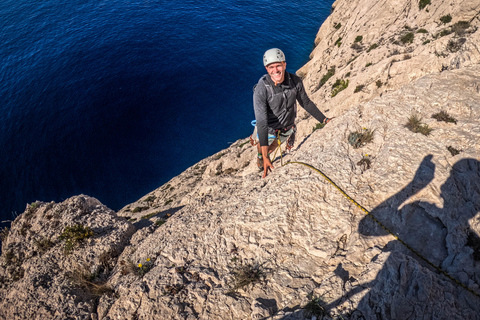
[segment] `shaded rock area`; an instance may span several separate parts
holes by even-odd
[[[480,71],[477,33],[479,5],[476,1],[433,1],[421,10],[417,2],[399,0],[373,4],[364,0],[345,1],[338,0],[331,15],[320,29],[311,61],[300,71],[316,103],[335,119],[322,129],[313,130],[314,122],[305,115],[299,114],[297,146],[289,154],[275,154],[274,170],[263,180],[255,164],[256,150],[243,138],[228,148],[201,161],[167,183],[116,213],[89,196],[77,196],[58,204],[36,202],[17,218],[4,238],[0,260],[0,319],[266,319],[270,320],[323,319],[480,319]],[[397,44],[378,41],[376,36],[397,37],[407,28],[425,28],[431,36],[459,21],[470,21],[458,50],[445,56],[425,53],[460,37],[448,34],[424,44],[415,32],[410,58],[394,73],[392,66],[366,70],[362,64],[375,54],[390,50]],[[332,64],[336,66],[335,75],[351,70],[349,86],[332,97],[331,91],[335,76],[315,91],[314,87]],[[351,51],[359,32],[363,35],[360,47],[376,41],[380,46],[362,51],[353,63],[340,67]],[[377,219],[377,223],[320,174],[308,167],[294,162],[306,163],[320,170]],[[355,94],[351,84],[372,82]],[[342,44],[330,48],[337,38],[337,32],[342,32]],[[453,18],[448,24],[438,23],[448,12]],[[378,75],[386,85],[377,87]]]

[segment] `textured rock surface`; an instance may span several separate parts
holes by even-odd
[[[316,101],[337,117],[325,127],[312,133],[313,122],[308,118],[299,119],[300,134],[294,151],[284,157],[284,161],[301,161],[320,169],[383,224],[426,259],[445,270],[455,281],[445,277],[374,222],[319,174],[302,165],[291,164],[281,167],[279,154],[273,171],[263,180],[253,160],[256,152],[245,139],[193,166],[164,185],[116,213],[101,205],[97,200],[84,196],[74,197],[60,204],[37,204],[28,208],[15,222],[3,246],[0,261],[0,318],[11,319],[272,319],[480,319],[480,297],[468,291],[457,282],[480,294],[480,70],[476,46],[479,3],[475,1],[434,2],[420,11],[416,2],[394,1],[372,5],[366,1],[339,1],[334,4],[335,10],[319,31],[311,61],[301,71]],[[440,37],[423,46],[425,34],[415,34],[411,59],[391,64],[390,58],[381,58],[395,47],[388,37],[398,37],[406,28],[426,28],[430,36],[460,20],[471,21],[461,49],[446,56],[427,54],[425,50],[440,50],[454,35]],[[77,244],[70,255],[64,255],[65,240],[57,239],[66,227],[78,224],[92,228],[93,236]],[[365,48],[354,62],[341,67],[355,49],[350,48],[357,35],[363,35],[362,45],[366,47],[376,40],[380,46],[367,53]],[[347,70],[351,72],[349,88],[331,98],[331,83]],[[432,130],[427,136],[411,131],[404,126],[413,114]],[[373,140],[357,149],[349,141],[352,132],[364,132],[373,130]],[[331,65],[336,65],[336,74],[321,89],[312,90]],[[430,116],[441,111],[447,112],[456,122],[438,121]],[[310,314],[303,308],[314,300],[325,312]],[[445,26],[436,22],[448,12],[453,21]],[[356,83],[369,83],[361,92],[353,93]],[[365,61],[377,62],[389,67],[365,67]],[[75,281],[71,274],[85,274],[88,281]],[[49,238],[53,243],[46,249],[38,244]],[[344,45],[333,46],[340,31]],[[380,76],[385,85],[377,89],[375,82]],[[375,39],[382,34],[385,43]]]
[[[135,230],[132,225],[101,204],[98,200],[85,196],[78,196],[69,199],[60,204],[50,203],[35,203],[29,206],[25,212],[14,221],[8,236],[2,246],[2,255],[0,259],[0,277],[1,281],[0,298],[0,319],[92,319],[91,314],[96,309],[95,294],[95,285],[101,289],[99,280],[103,276],[105,281],[116,260]],[[64,254],[66,240],[58,239],[65,228],[77,225],[90,228],[93,232],[93,236],[76,245],[70,254]],[[80,279],[88,281],[92,279],[80,277],[84,273],[97,275],[97,281],[92,281],[93,285]],[[105,284],[105,292],[110,287]]]

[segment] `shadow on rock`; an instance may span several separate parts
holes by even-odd
[[[154,224],[156,222],[151,221],[150,218],[155,217],[160,219],[156,221],[165,221],[172,216],[177,212],[183,208],[185,206],[178,206],[180,207],[171,208],[148,216],[148,218],[143,218],[132,224],[138,229],[142,229],[150,226]]]
[[[475,159],[463,159],[454,164],[446,181],[441,187],[441,196],[444,202],[443,209],[425,201],[417,201],[402,205],[411,197],[427,186],[433,180],[435,169],[431,155],[425,157],[411,182],[396,194],[371,211],[372,216],[402,240],[422,257],[445,270],[464,285],[478,287],[478,277],[474,276],[480,272],[478,260],[480,256],[480,237],[470,226],[470,220],[480,212],[480,162]],[[383,252],[390,251],[389,256],[373,282],[371,291],[359,302],[356,319],[377,317],[399,319],[408,314],[412,318],[422,318],[427,315],[442,314],[441,319],[452,319],[465,314],[471,314],[473,319],[478,319],[480,312],[479,298],[445,277],[397,240],[393,240],[384,247]],[[368,237],[383,236],[388,233],[370,216],[366,216],[359,224],[359,233]],[[451,305],[440,302],[453,294],[455,302]],[[433,277],[432,271],[438,275]]]

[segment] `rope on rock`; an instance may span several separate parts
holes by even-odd
[[[439,272],[452,281],[465,289],[476,296],[480,298],[480,294],[475,291],[452,276],[440,267],[436,265],[429,260],[409,245],[390,230],[377,219],[374,216],[374,215],[365,208],[359,204],[356,200],[351,197],[334,182],[326,175],[320,170],[306,163],[295,161],[290,161],[284,164],[283,163],[283,159],[281,147],[281,142],[278,137],[278,146],[275,152],[273,159],[275,159],[275,156],[278,149],[280,150],[281,162],[281,167],[291,164],[296,164],[305,166],[313,170],[318,173],[338,190],[349,200],[361,210],[368,216],[372,219],[386,231],[407,248],[429,265]]]

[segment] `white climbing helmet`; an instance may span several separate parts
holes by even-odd
[[[273,48],[266,51],[263,57],[264,66],[266,66],[272,63],[277,62],[282,62],[286,61],[284,53],[279,49],[277,48]]]

